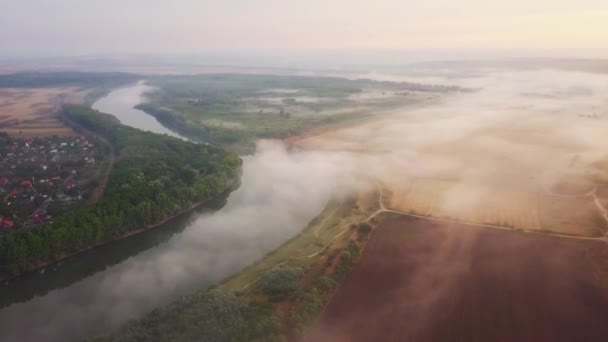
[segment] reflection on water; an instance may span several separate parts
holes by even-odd
[[[118,118],[122,124],[134,127],[142,130],[149,131],[160,134],[164,134],[186,140],[188,139],[170,130],[162,125],[152,116],[134,107],[142,102],[143,97],[145,93],[153,89],[153,87],[145,85],[143,80],[134,85],[118,89],[111,92],[106,96],[93,103],[92,108],[102,112],[112,114]]]
[[[80,340],[88,336],[108,333],[126,322],[178,297],[213,284],[250,264],[298,233],[323,208],[335,186],[338,172],[335,165],[327,162],[328,158],[314,153],[288,153],[281,143],[267,142],[261,146],[256,155],[244,158],[242,183],[239,189],[231,193],[224,207],[217,211],[192,212],[162,226],[124,240],[115,242],[67,260],[59,268],[51,267],[43,274],[31,274],[8,285],[0,285],[0,341],[55,341]],[[125,96],[124,89],[109,93],[118,100],[105,98],[96,104],[97,109],[108,112],[110,108],[98,103],[121,103],[123,95],[135,102],[126,102],[111,108],[129,113],[139,98],[138,93],[128,89]],[[146,115],[146,119],[132,121],[133,125],[145,124],[146,130],[152,118]],[[143,84],[137,84],[140,93],[144,88]]]
[[[183,220],[170,223],[157,234],[155,229],[150,231],[151,236],[120,241],[114,256],[114,243],[92,253],[90,263],[97,263],[97,267],[80,265],[76,257],[67,271],[56,276],[52,272],[37,279],[42,282],[53,281],[46,290],[42,284],[34,290],[42,294],[51,288],[57,288],[24,303],[13,304],[0,310],[0,341],[54,341],[77,340],[88,336],[106,333],[160,305],[166,304],[180,296],[209,286],[247,266],[298,233],[324,206],[333,190],[337,178],[329,179],[327,173],[335,173],[333,165],[327,165],[324,159],[312,155],[287,153],[281,144],[276,143],[253,156],[245,158],[242,183],[239,189],[230,194],[227,203],[221,210],[202,214],[196,213]],[[13,301],[28,297],[9,287],[7,295],[15,296]],[[72,279],[84,278],[68,285]],[[36,278],[23,281],[31,284]],[[75,276],[70,271],[84,273]],[[57,280],[63,274],[67,279]]]
[[[115,241],[68,259],[39,271],[25,275],[5,284],[0,286],[1,295],[0,300],[0,309],[14,303],[24,302],[38,296],[42,296],[53,290],[62,288],[88,277],[107,268],[117,264],[144,251],[167,242],[171,237],[182,232],[193,219],[211,211],[221,209],[225,204],[229,193],[227,192],[224,196],[184,214],[177,217],[169,222],[125,239]]]

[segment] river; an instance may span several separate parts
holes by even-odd
[[[138,317],[155,307],[169,302],[177,297],[214,284],[250,264],[295,235],[322,210],[334,189],[339,167],[321,155],[309,152],[289,153],[280,142],[270,141],[259,144],[256,155],[244,158],[242,185],[226,199],[219,199],[208,207],[222,210],[200,209],[181,216],[159,227],[120,241],[114,242],[66,260],[41,272],[24,276],[0,287],[0,341],[64,341],[79,340],[88,336],[108,333],[130,319]],[[140,82],[135,85],[116,90],[94,104],[93,108],[114,114],[125,124],[159,133],[176,134],[159,125],[156,119],[132,108],[141,101],[142,93],[149,88]]]
[[[189,140],[165,127],[153,117],[138,109],[133,106],[142,102],[146,92],[152,91],[154,87],[146,85],[144,81],[140,81],[133,85],[114,90],[104,97],[96,101],[92,106],[92,108],[102,112],[112,114],[120,120],[122,124],[140,129],[145,131],[149,131],[160,134],[164,134],[185,140]]]

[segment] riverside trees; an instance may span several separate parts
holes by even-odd
[[[81,250],[122,236],[130,232],[158,223],[195,204],[209,200],[228,190],[240,178],[241,160],[237,155],[214,146],[197,144],[124,126],[115,118],[83,106],[66,105],[63,112],[67,119],[103,137],[111,143],[118,156],[102,198],[97,203],[74,210],[58,217],[50,223],[3,237],[0,241],[0,273],[14,275],[34,269],[39,263],[52,261]]]

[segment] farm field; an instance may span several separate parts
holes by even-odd
[[[105,94],[108,90],[137,80],[138,76],[122,73],[66,72],[21,72],[10,74],[0,74],[0,130],[17,137],[26,138],[56,136],[74,136],[75,132],[61,122],[58,111],[63,103],[82,104],[89,104],[97,98]]]
[[[543,229],[553,232],[584,236],[600,236],[605,234],[607,227],[607,223],[598,209],[591,196],[577,197],[572,197],[548,195],[542,195],[540,199],[540,214]]]
[[[608,339],[608,256],[604,242],[587,241],[481,228],[458,224],[439,223],[426,220],[388,215],[374,232],[357,266],[339,288],[305,341],[471,341],[598,341]]]
[[[447,218],[461,221],[495,225],[524,229],[541,229],[538,215],[537,194],[530,191],[494,186],[483,186],[475,184],[469,184],[453,180],[429,179],[420,178],[407,182],[406,186],[392,187],[392,193],[389,208],[408,213],[443,218]]]
[[[518,189],[514,187],[485,186],[460,182],[456,180],[433,179],[417,178],[391,187],[390,196],[385,204],[388,208],[405,213],[475,223],[500,226],[510,228],[528,230],[540,230],[554,233],[590,237],[605,235],[607,224],[591,195],[579,196],[534,192],[524,188]],[[578,190],[585,189],[579,184],[561,183],[560,188],[563,192],[567,189]],[[598,198],[605,198],[603,189]]]
[[[0,130],[7,132],[8,134],[26,138],[40,136],[49,136],[56,135],[61,136],[70,135],[75,135],[71,128],[67,127],[60,121],[57,113],[60,103],[59,97],[61,96],[72,102],[79,102],[83,95],[78,92],[77,88],[66,88],[59,87],[55,88],[6,88],[0,89]]]
[[[608,208],[608,186],[601,186],[603,187],[598,187],[597,191],[597,195],[601,205],[605,208]]]
[[[572,174],[566,174],[548,189],[550,193],[557,194],[565,195],[578,196],[584,195],[590,192],[595,186],[594,182],[589,177],[585,177],[585,176],[582,170],[581,172]]]

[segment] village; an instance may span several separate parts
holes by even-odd
[[[98,184],[100,165],[108,160],[106,146],[93,138],[84,136],[31,138],[27,139],[16,139],[0,132],[0,235],[9,234],[19,229],[30,228],[49,221],[61,213],[83,204],[89,194]]]

